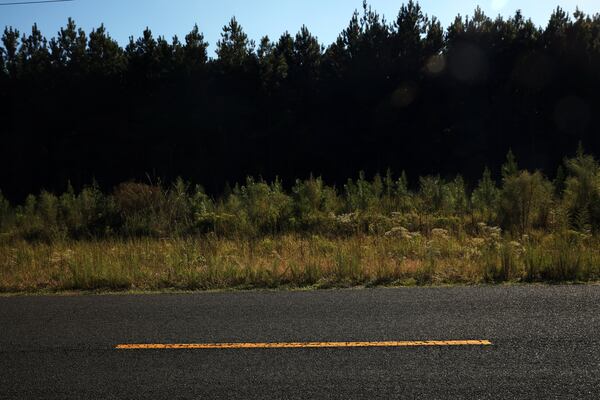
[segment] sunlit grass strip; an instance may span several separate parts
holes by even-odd
[[[276,349],[299,348],[357,348],[380,347],[440,347],[463,346],[491,346],[492,342],[485,340],[450,340],[448,341],[385,341],[363,342],[288,342],[266,343],[217,343],[195,344],[122,344],[115,347],[119,350],[200,350],[223,349]]]
[[[397,235],[353,235],[346,237],[279,235],[252,240],[208,237],[157,239],[79,241],[62,241],[51,244],[23,242],[0,243],[0,293],[83,290],[87,291],[106,290],[110,291],[202,290],[280,288],[319,288],[366,286],[408,286],[518,282],[596,282],[600,280],[600,236],[533,234],[527,238],[504,238],[494,233],[482,232],[475,236],[434,231],[429,237],[424,234],[405,236],[401,230]]]

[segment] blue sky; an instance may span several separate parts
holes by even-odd
[[[210,44],[212,55],[222,27],[234,15],[252,39],[258,39],[267,33],[273,40],[286,30],[296,33],[303,23],[325,44],[330,44],[347,24],[354,9],[361,7],[362,0],[78,0],[74,2],[40,5],[0,7],[0,26],[12,26],[22,31],[29,31],[33,23],[37,22],[45,36],[52,38],[69,17],[73,17],[79,26],[87,31],[103,22],[111,35],[122,44],[126,43],[130,35],[138,36],[146,26],[150,27],[155,35],[163,35],[170,38],[176,33],[181,39],[196,22]],[[537,25],[545,25],[553,9],[559,5],[571,13],[577,7],[590,14],[600,13],[600,0],[420,0],[421,5],[427,14],[437,16],[446,27],[457,14],[471,14],[478,3],[488,15],[512,15],[516,9],[521,9],[526,17],[531,17]],[[395,18],[403,0],[371,0],[370,4],[389,20]],[[12,0],[0,0],[1,4]]]

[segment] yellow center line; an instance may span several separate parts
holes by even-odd
[[[123,350],[156,350],[173,349],[177,350],[188,349],[270,349],[293,348],[346,348],[369,347],[435,347],[458,346],[492,346],[491,342],[487,340],[451,340],[447,341],[390,341],[368,342],[289,342],[267,343],[225,343],[171,344],[121,344],[116,346],[116,349]]]

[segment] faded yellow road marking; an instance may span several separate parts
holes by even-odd
[[[217,343],[195,344],[119,344],[115,349],[127,350],[188,349],[267,349],[290,348],[344,348],[367,347],[430,347],[461,346],[489,346],[493,344],[487,340],[453,340],[449,341],[394,341],[372,342],[310,342],[266,343]]]

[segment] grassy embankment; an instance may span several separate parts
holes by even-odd
[[[410,190],[407,177],[377,176],[368,181],[363,174],[339,188],[326,185],[319,177],[299,181],[287,192],[279,181],[269,183],[249,178],[244,185],[228,188],[220,198],[210,198],[199,185],[194,187],[180,180],[170,187],[125,183],[106,195],[95,185],[76,192],[70,188],[61,195],[43,192],[14,207],[0,195],[0,293],[79,290],[134,290],[311,287],[323,288],[368,285],[411,285],[522,282],[588,282],[600,280],[600,164],[580,150],[575,158],[568,159],[552,181],[539,172],[520,171],[511,153],[498,181],[486,170],[477,186],[469,188],[460,176],[448,181],[435,176],[419,178],[417,190]]]
[[[232,288],[289,288],[310,287],[319,288],[384,285],[464,284],[514,282],[594,281],[600,279],[600,240],[573,233],[569,238],[550,235],[518,241],[502,239],[494,229],[483,227],[480,236],[451,237],[443,230],[434,230],[430,237],[401,230],[393,231],[386,236],[360,235],[344,238],[327,239],[319,236],[303,237],[288,235],[261,239],[256,241],[223,239],[213,237],[163,240],[151,239],[84,241],[71,241],[49,244],[20,242],[0,245],[0,292],[20,292],[82,290],[150,290],[174,289],[197,290]]]

